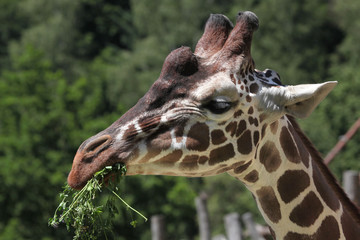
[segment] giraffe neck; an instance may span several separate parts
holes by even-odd
[[[322,163],[318,153],[312,148],[299,130],[297,124],[291,119],[285,117],[268,126],[264,126],[264,137],[257,149],[253,160],[244,165],[229,172],[233,176],[243,182],[252,193],[264,218],[269,225],[277,239],[357,239],[360,235],[360,218],[357,210],[337,184],[335,180],[327,169]]]

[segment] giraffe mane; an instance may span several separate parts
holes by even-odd
[[[314,146],[309,138],[304,134],[299,125],[293,116],[286,115],[290,121],[294,128],[294,129],[299,136],[311,155],[312,158],[316,164],[330,186],[343,204],[344,208],[347,210],[351,217],[355,219],[358,224],[360,224],[360,210],[349,198],[339,184],[335,177],[331,172],[327,166],[326,166],[320,153]]]

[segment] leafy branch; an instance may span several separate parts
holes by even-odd
[[[94,174],[94,177],[88,181],[86,185],[80,191],[76,191],[66,184],[63,191],[60,195],[61,201],[55,212],[54,217],[49,219],[49,225],[56,227],[61,223],[65,224],[69,232],[71,228],[74,228],[74,239],[97,239],[102,235],[108,240],[107,232],[112,232],[112,228],[115,215],[119,213],[119,212],[115,204],[114,198],[120,200],[129,210],[133,211],[147,221],[146,217],[123,200],[117,192],[119,190],[117,186],[122,176],[126,174],[126,166],[118,163],[113,166],[108,166]],[[98,195],[103,189],[105,186],[114,197],[109,196],[109,194],[105,205],[96,206],[95,201]],[[105,176],[109,175],[111,176],[109,181],[105,184]],[[130,224],[135,227],[137,222],[133,220]],[[103,214],[107,214],[107,219],[105,220],[102,218]]]

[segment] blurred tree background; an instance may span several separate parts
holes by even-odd
[[[304,130],[324,156],[360,115],[359,101],[360,87],[360,2],[356,0],[313,0],[297,1],[275,0],[266,1],[250,0],[231,0],[226,2],[218,0],[181,1],[161,0],[0,0],[0,224],[0,239],[71,239],[72,235],[63,226],[56,229],[47,226],[47,221],[54,211],[59,202],[58,196],[69,172],[74,154],[82,141],[105,128],[118,118],[138,100],[158,77],[164,59],[170,51],[182,45],[194,47],[201,35],[206,21],[210,13],[222,13],[233,19],[239,10],[249,10],[255,12],[260,20],[260,29],[255,33],[252,53],[258,69],[271,68],[279,72],[285,84],[311,83],[336,80],[340,83],[309,119],[300,122]],[[209,208],[214,234],[223,232],[222,219],[224,215],[233,211],[243,213],[250,210],[254,212],[258,221],[262,221],[250,193],[238,182],[225,174],[216,177],[190,179],[178,177],[150,176],[138,176],[125,178],[121,184],[122,194],[128,202],[148,216],[159,213],[166,215],[169,239],[196,239],[198,235],[194,199],[199,192],[205,190],[209,195]],[[349,169],[360,170],[359,157],[360,133],[356,135],[329,166],[340,180],[342,171]],[[150,223],[141,223],[134,229],[130,226],[131,216],[125,210],[116,223],[117,239],[150,239]]]

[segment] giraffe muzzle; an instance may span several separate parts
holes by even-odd
[[[77,189],[81,189],[86,183],[90,179],[91,179],[94,173],[100,170],[107,165],[112,165],[108,162],[112,161],[114,153],[111,148],[113,138],[109,135],[103,135],[98,137],[96,136],[84,142],[79,148],[75,156],[73,161],[73,165],[68,177],[68,183],[72,188]]]

